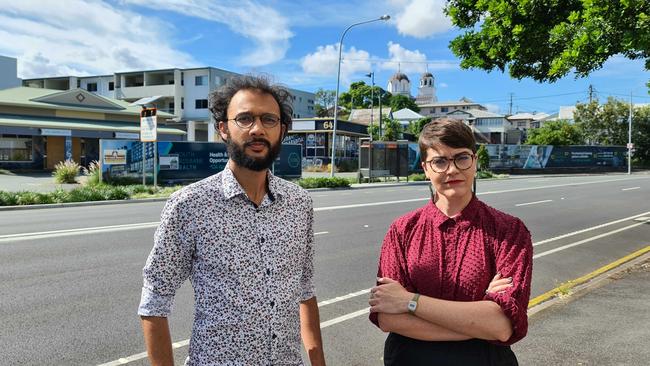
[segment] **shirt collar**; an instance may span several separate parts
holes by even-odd
[[[224,197],[228,200],[236,196],[244,194],[245,196],[245,192],[235,177],[231,169],[226,165],[222,174],[222,186]],[[269,192],[268,193],[268,197],[271,201],[275,201],[276,197],[282,194],[280,185],[279,178],[273,175],[270,170],[267,169],[267,179]]]
[[[464,226],[469,226],[474,219],[476,215],[479,210],[479,200],[474,195],[467,206],[458,214],[453,217],[448,217],[437,207],[433,201],[433,199],[429,201],[429,211],[430,211],[434,226],[439,227],[441,226],[449,220],[452,220],[459,224],[461,224]]]

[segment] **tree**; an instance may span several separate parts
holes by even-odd
[[[478,167],[480,171],[489,171],[489,154],[485,145],[483,143],[479,148],[476,153],[478,162]]]
[[[597,100],[587,104],[577,104],[574,116],[575,122],[582,130],[589,144],[608,145],[626,145],[628,138],[628,132],[629,104],[619,100],[610,97],[604,105],[600,105]]]
[[[402,109],[407,108],[415,112],[419,112],[420,110],[419,106],[415,102],[412,98],[404,95],[399,94],[392,96],[390,102],[390,106],[394,112]]]
[[[362,108],[370,108],[372,99],[374,99],[374,108],[378,107],[379,103],[379,95],[382,94],[382,104],[388,106],[391,100],[392,94],[383,90],[383,89],[377,86],[373,88],[365,83],[364,81],[359,81],[351,83],[349,90],[340,94],[339,99],[339,104],[349,109]]]
[[[330,112],[330,109],[334,106],[335,96],[335,90],[326,90],[319,88],[315,94],[315,109],[317,117],[324,117],[333,116],[333,108]]]
[[[579,127],[564,120],[552,121],[544,123],[542,127],[530,130],[526,143],[529,145],[553,145],[557,146],[568,145],[578,145],[583,143],[583,136]]]
[[[431,117],[423,117],[425,118],[417,119],[419,120],[409,122],[409,126],[407,128],[407,132],[413,135],[417,138],[419,138],[420,133],[425,125],[431,121]]]
[[[379,125],[374,123],[372,126],[368,126],[368,132],[372,137],[374,141],[395,141],[401,138],[403,130],[401,124],[396,120],[383,116],[382,119],[382,125],[381,134],[380,136]]]
[[[538,81],[556,81],[573,70],[577,77],[585,77],[591,72],[602,67],[603,63],[612,56],[620,54],[630,59],[645,59],[645,68],[650,70],[650,3],[646,0],[553,0],[524,1],[498,0],[449,0],[445,11],[455,25],[466,31],[451,41],[450,48],[461,60],[461,68],[477,68],[489,71],[499,69],[502,73],[507,67],[511,76],[518,79],[530,77]]]

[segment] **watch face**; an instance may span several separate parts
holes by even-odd
[[[408,304],[408,310],[411,311],[415,311],[417,306],[417,302],[413,301],[410,301]]]

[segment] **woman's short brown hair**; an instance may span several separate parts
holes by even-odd
[[[470,127],[460,120],[447,117],[442,117],[431,121],[424,126],[420,134],[418,142],[421,160],[423,163],[426,159],[428,148],[435,148],[436,146],[445,145],[452,148],[467,148],[476,153],[476,142],[472,131]]]

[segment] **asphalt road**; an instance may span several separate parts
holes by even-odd
[[[118,359],[133,356],[132,366],[148,364],[138,354],[144,351],[137,310],[141,285],[141,269],[152,245],[152,238],[163,202],[0,212],[0,364],[40,365],[45,364],[67,365],[116,364]],[[533,234],[535,253],[532,297],[540,295],[561,283],[581,276],[647,245],[650,234],[650,226],[643,221],[650,217],[650,174],[560,177],[542,177],[478,182],[479,197],[490,205],[521,218]],[[385,335],[367,321],[367,291],[374,283],[379,249],[386,230],[393,219],[424,204],[430,194],[426,184],[311,192],[315,204],[316,260],[316,280],[328,365],[380,365]],[[192,318],[192,292],[187,282],[177,294],[174,314],[170,319],[173,340],[180,343],[175,351],[177,363],[181,365],[186,353]],[[524,356],[529,349],[515,345],[515,352]]]

